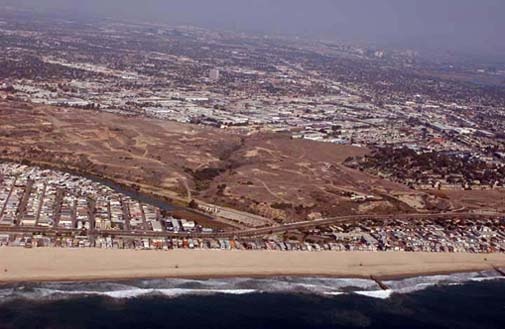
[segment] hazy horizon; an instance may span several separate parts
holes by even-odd
[[[140,1],[130,0],[0,0],[3,4],[37,10],[50,11],[59,11],[75,15],[79,15],[155,21],[172,25],[187,24],[209,28],[230,29],[237,31],[286,34],[330,39],[349,42],[364,42],[372,44],[433,50],[466,52],[481,55],[496,55],[505,54],[505,42],[501,34],[505,31],[505,21],[501,17],[505,10],[505,1],[495,0],[476,1],[472,0],[367,0],[345,1],[317,0],[313,1],[291,0],[175,0],[171,1],[153,0]]]

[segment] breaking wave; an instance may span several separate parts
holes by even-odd
[[[237,295],[260,293],[314,294],[331,297],[352,294],[373,298],[387,299],[394,294],[405,294],[425,289],[432,286],[441,285],[456,285],[474,281],[496,280],[505,278],[494,271],[487,271],[444,275],[423,276],[394,280],[388,280],[383,282],[389,289],[382,289],[374,280],[368,279],[327,278],[313,277],[238,278],[216,279],[155,279],[118,282],[57,282],[17,284],[5,286],[0,286],[0,303],[17,299],[40,300],[55,300],[91,296],[102,296],[114,299],[124,299],[151,296],[160,296],[170,298],[189,295],[214,295],[218,294]]]

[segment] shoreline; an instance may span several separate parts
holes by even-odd
[[[177,275],[159,276],[111,277],[104,278],[92,277],[84,277],[72,279],[60,278],[62,279],[45,278],[25,280],[0,280],[0,288],[13,284],[34,283],[72,283],[76,282],[97,283],[117,282],[121,283],[138,280],[152,280],[175,279],[200,280],[215,279],[229,279],[240,278],[251,279],[288,278],[320,278],[343,279],[353,279],[374,280],[369,276],[349,275],[343,276],[337,275],[315,274],[305,275],[307,274],[278,274],[272,273],[263,275],[259,274],[253,274],[249,275],[245,274],[233,275]],[[477,268],[472,270],[456,271],[430,272],[422,272],[415,274],[403,274],[373,277],[381,281],[394,281],[412,278],[442,275],[465,274],[479,272],[487,270],[492,270],[492,268],[483,269]]]
[[[313,252],[239,251],[205,250],[172,250],[167,252],[161,251],[90,249],[47,248],[29,249],[10,247],[0,247],[0,285],[24,282],[73,281],[118,281],[140,279],[178,278],[199,279],[243,277],[262,278],[286,276],[293,277],[324,277],[369,279],[373,276],[381,280],[391,280],[412,277],[493,270],[494,266],[501,268],[505,267],[505,254],[425,253],[400,252]]]

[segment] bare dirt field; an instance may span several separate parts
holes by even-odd
[[[245,135],[207,127],[136,117],[129,117],[88,110],[65,109],[14,102],[1,102],[0,107],[0,157],[79,172],[107,178],[145,192],[155,194],[185,205],[192,199],[257,214],[281,222],[328,216],[367,213],[391,213],[455,209],[450,198],[435,197],[428,192],[415,192],[402,185],[390,182],[340,165],[346,158],[365,154],[369,150],[362,148],[292,139],[285,135],[263,134]],[[458,205],[478,202],[480,207],[486,207],[486,197],[481,201],[469,194],[469,200],[457,195]]]
[[[505,192],[502,190],[471,190],[469,191],[444,191],[448,198],[451,199],[455,207],[458,207],[473,211],[484,211],[492,209],[498,212],[505,212]]]

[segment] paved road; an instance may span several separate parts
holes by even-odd
[[[166,231],[158,232],[143,230],[126,230],[122,231],[116,230],[93,230],[85,231],[74,228],[70,229],[50,227],[37,227],[0,225],[0,232],[11,233],[34,233],[38,232],[46,234],[77,234],[81,233],[94,236],[107,234],[110,235],[127,237],[148,238],[223,238],[246,237],[252,237],[285,232],[292,230],[308,228],[325,225],[354,222],[356,221],[369,219],[380,220],[400,220],[425,219],[429,218],[434,219],[443,219],[456,218],[460,219],[481,218],[505,218],[505,214],[485,214],[463,213],[443,213],[421,214],[414,214],[390,215],[365,215],[343,216],[322,219],[310,221],[299,222],[271,227],[239,231],[216,233],[175,233]]]
[[[16,225],[20,225],[25,215],[27,209],[27,205],[33,188],[34,182],[33,180],[28,180],[24,189],[23,195],[20,202],[18,206],[18,211],[16,221]]]
[[[291,230],[334,224],[359,221],[368,219],[379,220],[395,220],[428,219],[428,218],[435,219],[444,219],[455,218],[462,219],[477,218],[500,217],[505,217],[505,214],[486,214],[464,213],[435,213],[423,214],[415,213],[413,214],[389,215],[358,215],[342,216],[322,219],[311,221],[306,221],[283,225],[275,227],[271,227],[241,231],[236,233],[237,236],[252,236],[279,233]]]
[[[39,200],[40,200],[40,202],[37,211],[35,223],[35,226],[37,226],[39,222],[41,212],[45,201],[45,197],[47,189],[47,184],[44,183],[42,193]]]
[[[17,181],[17,177],[15,177],[10,189],[9,190],[7,197],[4,203],[0,212],[0,222],[2,221],[4,213],[11,196],[12,196],[13,191],[15,188],[15,186]]]

